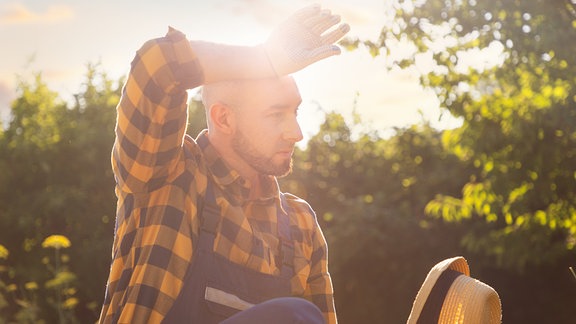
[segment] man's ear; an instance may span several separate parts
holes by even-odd
[[[225,104],[220,102],[217,102],[210,107],[209,112],[209,117],[215,129],[220,133],[230,135],[234,133],[236,125],[236,117],[235,112],[232,108]]]

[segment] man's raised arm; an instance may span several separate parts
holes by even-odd
[[[340,17],[315,5],[299,10],[278,26],[263,44],[256,46],[235,46],[199,41],[188,42],[183,34],[171,28],[165,37],[148,41],[138,52],[132,63],[131,68],[118,109],[116,140],[113,151],[113,167],[119,189],[125,192],[144,192],[153,190],[166,181],[180,154],[187,121],[187,90],[208,83],[239,79],[262,78],[284,75],[297,71],[317,61],[340,53],[340,49],[334,43],[350,30],[347,24],[342,24],[335,28],[331,28],[340,23]]]

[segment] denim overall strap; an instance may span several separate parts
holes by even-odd
[[[212,251],[213,249],[217,228],[221,220],[221,213],[216,200],[214,189],[213,180],[208,176],[205,198],[202,206],[202,210],[199,212],[200,218],[200,228],[198,242],[199,248],[200,248],[206,251]]]

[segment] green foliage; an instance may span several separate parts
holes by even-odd
[[[476,169],[467,175],[468,181],[459,195],[441,193],[427,205],[426,213],[451,221],[460,221],[481,216],[489,225],[490,231],[466,235],[463,243],[471,251],[487,253],[503,266],[524,269],[529,265],[547,263],[562,256],[566,249],[573,250],[576,240],[576,133],[573,126],[576,122],[576,90],[573,86],[575,79],[574,43],[570,41],[576,36],[576,9],[572,1],[456,1],[430,0],[396,2],[394,24],[382,32],[380,44],[387,54],[396,59],[390,63],[404,67],[416,66],[423,55],[431,55],[433,63],[424,72],[421,79],[423,85],[434,90],[445,107],[455,116],[464,118],[463,127],[443,133],[442,142],[445,148]],[[411,44],[415,50],[407,56],[395,53],[399,43]],[[486,58],[473,64],[466,64],[467,58],[481,56]],[[367,41],[367,47],[376,45]]]
[[[115,209],[114,182],[110,166],[110,153],[114,136],[115,108],[121,89],[94,66],[89,66],[86,80],[72,105],[62,102],[54,92],[50,91],[40,75],[36,75],[32,82],[21,81],[18,97],[12,105],[12,118],[8,126],[0,135],[0,165],[5,172],[0,172],[0,221],[3,225],[0,236],[3,245],[10,251],[13,278],[14,282],[45,282],[53,278],[56,285],[63,277],[61,272],[58,278],[35,265],[40,257],[34,251],[44,238],[54,233],[61,233],[75,243],[68,253],[68,257],[75,261],[70,267],[71,272],[76,274],[84,289],[74,294],[80,305],[74,312],[91,314],[93,320],[99,310],[94,306],[103,300],[103,288],[109,267]],[[59,315],[51,311],[48,298],[39,298],[37,316],[52,323]]]

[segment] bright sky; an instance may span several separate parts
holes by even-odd
[[[0,0],[0,102],[0,116],[7,119],[10,101],[14,99],[17,76],[30,77],[32,73],[41,71],[45,81],[67,101],[79,90],[89,63],[100,63],[100,67],[113,79],[126,74],[135,51],[148,39],[163,36],[170,25],[184,32],[189,38],[245,45],[257,44],[265,39],[274,26],[294,11],[313,2],[309,0],[213,0],[207,1],[179,0],[150,1],[144,0],[107,0],[91,1],[57,0]],[[324,60],[296,74],[304,102],[301,108],[300,121],[306,138],[315,133],[323,115],[318,109],[341,112],[348,117],[354,106],[368,126],[384,131],[428,120],[440,128],[454,127],[457,123],[440,110],[434,96],[423,91],[418,84],[418,76],[410,71],[386,72],[384,57],[373,58],[362,49]],[[317,0],[325,7],[342,16],[343,20],[352,26],[348,36],[376,40],[385,24],[385,0]]]

